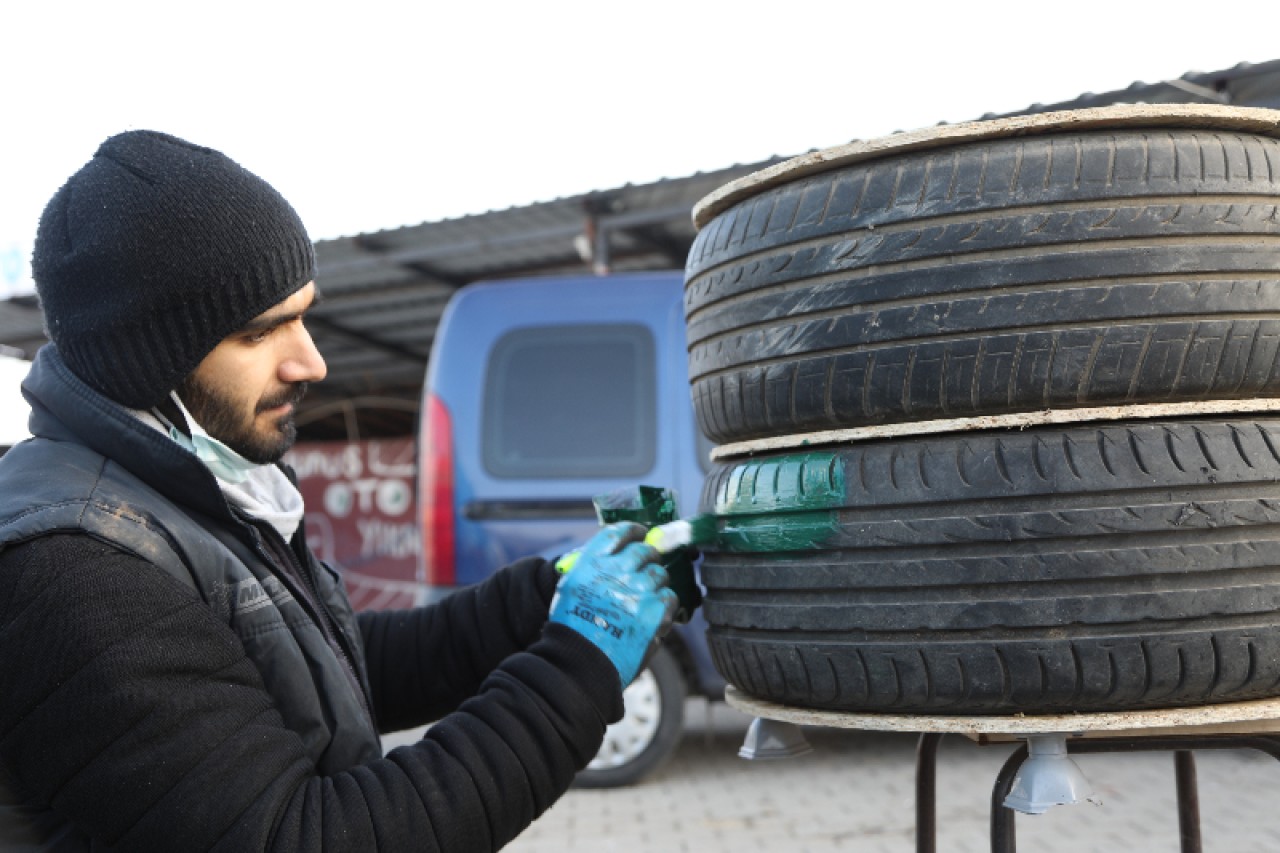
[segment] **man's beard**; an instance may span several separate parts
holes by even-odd
[[[179,396],[190,413],[208,435],[220,441],[249,461],[259,465],[278,462],[296,441],[297,431],[292,410],[277,421],[274,429],[264,434],[257,433],[254,428],[256,418],[246,418],[233,402],[191,375],[184,380],[178,390]],[[285,387],[279,394],[258,402],[254,414],[286,404],[297,404],[306,393],[308,383],[302,382]]]

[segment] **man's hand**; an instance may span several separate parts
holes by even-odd
[[[550,608],[550,620],[571,627],[601,649],[617,669],[624,689],[637,676],[648,656],[669,628],[678,603],[677,595],[669,588],[666,571],[658,562],[660,555],[653,547],[643,544],[646,528],[636,523],[618,523],[604,527],[581,548],[571,570],[561,578]]]

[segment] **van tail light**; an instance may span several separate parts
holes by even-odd
[[[426,400],[420,446],[419,504],[421,508],[421,529],[423,540],[421,548],[420,579],[429,586],[453,586],[456,582],[456,563],[452,431],[449,412],[436,395],[429,394]]]

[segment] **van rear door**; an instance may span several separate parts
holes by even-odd
[[[672,325],[673,310],[679,313],[682,279],[677,273],[487,283],[469,286],[456,294],[440,324],[426,388],[432,406],[444,408],[451,426],[455,582],[475,583],[516,558],[532,554],[555,555],[581,543],[597,529],[591,496],[643,483],[676,488],[678,444],[671,396],[688,401],[683,368],[671,378],[672,347],[680,365],[684,356],[683,324]],[[697,495],[682,499],[682,508],[690,512]],[[679,416],[692,418],[686,401]]]

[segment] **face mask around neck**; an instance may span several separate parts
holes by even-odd
[[[195,455],[218,479],[233,484],[243,483],[253,469],[259,467],[256,463],[251,462],[217,439],[210,436],[188,411],[176,393],[169,394],[185,419],[191,436],[185,434],[175,426],[170,423],[168,433],[171,439]]]

